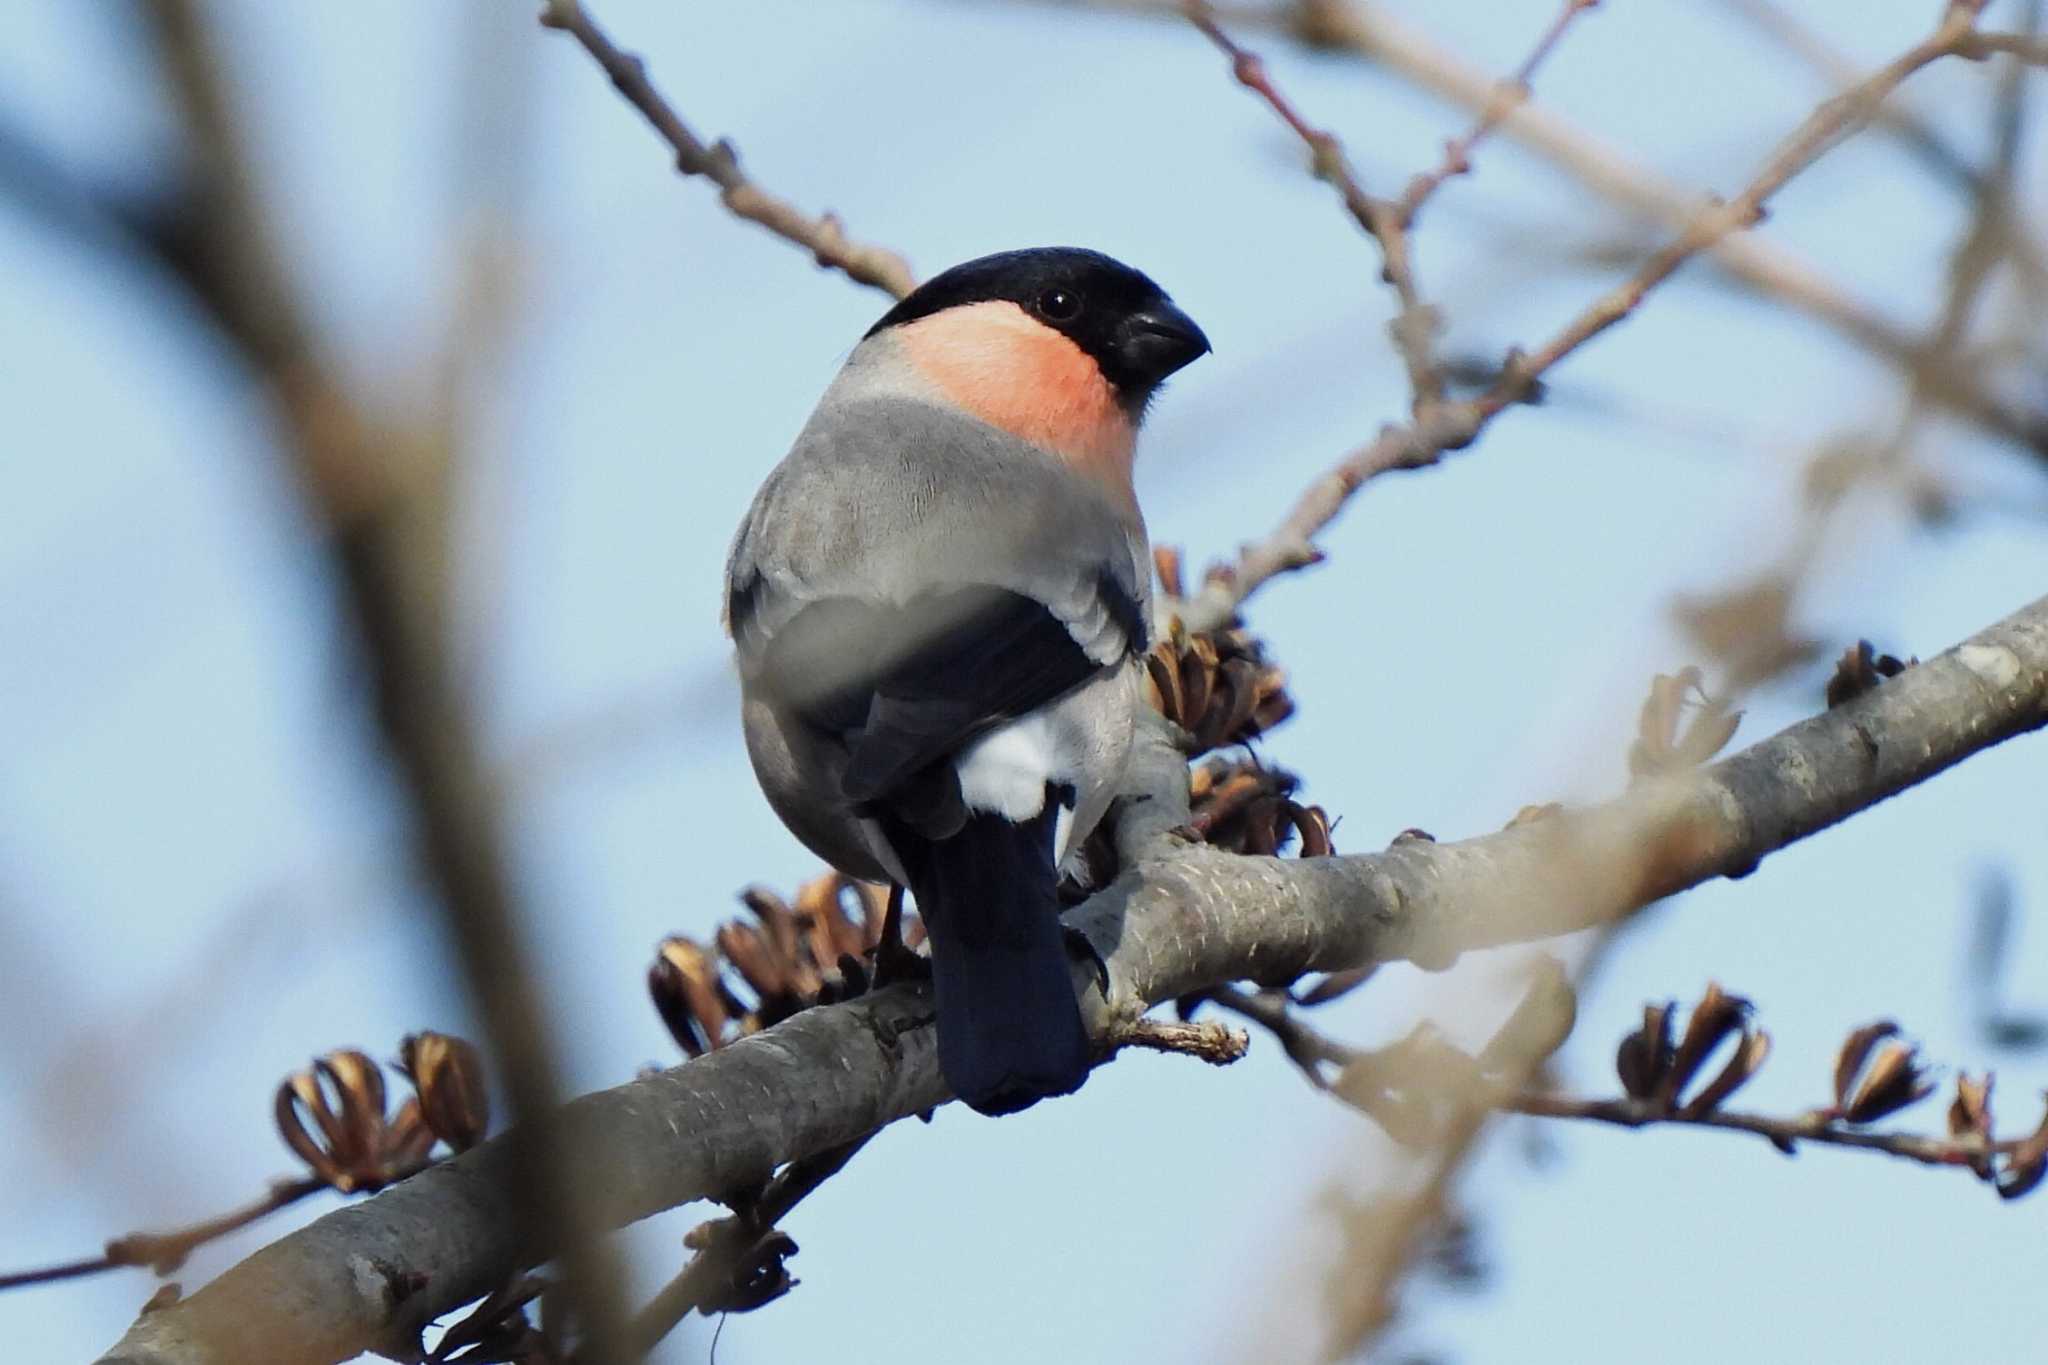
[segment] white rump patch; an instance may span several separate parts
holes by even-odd
[[[963,799],[970,809],[996,813],[1015,823],[1036,817],[1044,807],[1046,786],[1060,766],[1054,726],[1044,713],[1031,714],[995,730],[961,753],[956,763]]]

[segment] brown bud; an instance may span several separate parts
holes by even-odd
[[[1956,1079],[1956,1094],[1948,1110],[1947,1119],[1948,1132],[1952,1138],[1977,1138],[1990,1142],[1993,1131],[1991,1096],[1994,1078],[1989,1072],[1980,1080],[1973,1080],[1966,1072]]]
[[[1720,1043],[1734,1034],[1746,1034],[1751,1007],[1746,999],[1724,992],[1717,983],[1710,982],[1704,995],[1691,1011],[1686,1027],[1655,1096],[1660,1105],[1667,1108],[1676,1105],[1699,1070]]]
[[[1737,1090],[1753,1078],[1768,1058],[1771,1048],[1771,1036],[1764,1030],[1751,1031],[1745,1027],[1735,1052],[1712,1081],[1682,1107],[1680,1116],[1691,1120],[1713,1113]]]
[[[1888,1039],[1879,1045],[1846,1103],[1841,1107],[1841,1118],[1852,1124],[1870,1123],[1896,1112],[1926,1097],[1934,1087],[1919,1059],[1917,1048],[1903,1041]]]
[[[466,1151],[481,1141],[488,1129],[490,1109],[483,1058],[477,1048],[465,1039],[437,1032],[425,1031],[405,1036],[400,1045],[400,1067],[416,1088],[420,1113],[427,1129],[455,1152]]]
[[[1645,1005],[1643,1022],[1640,1028],[1624,1037],[1617,1050],[1616,1067],[1618,1077],[1626,1093],[1635,1100],[1648,1100],[1657,1094],[1671,1065],[1675,1050],[1672,1035],[1672,1021],[1676,1004],[1668,1002],[1662,1005]]]
[[[1874,1047],[1881,1041],[1897,1034],[1900,1028],[1894,1020],[1879,1020],[1856,1030],[1847,1037],[1839,1051],[1833,1077],[1835,1108],[1838,1113],[1848,1107],[1852,1087],[1863,1070]]]
[[[1838,661],[1826,688],[1825,696],[1827,708],[1833,709],[1872,690],[1885,680],[1898,675],[1918,659],[1903,661],[1893,655],[1877,653],[1871,642],[1865,638],[1849,648]]]
[[[1741,713],[1730,709],[1725,700],[1707,695],[1702,688],[1702,670],[1690,665],[1674,675],[1657,675],[1640,713],[1638,735],[1629,752],[1630,775],[1638,779],[1699,766],[1725,746],[1739,724]],[[1680,724],[1689,703],[1698,709],[1681,733]]]

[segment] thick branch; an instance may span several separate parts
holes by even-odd
[[[1296,860],[1239,857],[1183,843],[1170,832],[1187,817],[1172,777],[1184,770],[1168,744],[1143,749],[1138,795],[1118,828],[1129,871],[1072,915],[1104,955],[1111,984],[1106,1000],[1086,967],[1075,973],[1098,1038],[1157,1002],[1240,979],[1272,983],[1397,957],[1443,965],[1463,950],[1533,939],[1593,925],[1714,877],[1747,874],[1763,858],[2015,734],[2048,725],[2048,598],[1865,694],[1709,767],[1640,784],[1618,800],[1453,844],[1404,839],[1384,853]],[[578,1100],[566,1108],[557,1132],[587,1173],[603,1220],[620,1225],[693,1200],[758,1185],[778,1168],[944,1102],[924,989],[901,985],[846,1004],[818,1008],[676,1069]],[[262,1250],[186,1301],[144,1316],[102,1365],[184,1365],[241,1360],[333,1361],[400,1335],[482,1293],[549,1250],[521,1238],[509,1149],[500,1138],[358,1205],[340,1210]]]

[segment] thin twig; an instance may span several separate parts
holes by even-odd
[[[1232,985],[1206,992],[1201,998],[1249,1019],[1271,1032],[1291,1060],[1315,1088],[1327,1090],[1331,1083],[1325,1067],[1341,1066],[1352,1055],[1350,1050],[1300,1019],[1285,992],[1274,990],[1250,991]]]
[[[1160,1019],[1142,1015],[1126,1023],[1112,1035],[1112,1045],[1118,1049],[1134,1047],[1139,1049],[1190,1056],[1213,1065],[1227,1065],[1241,1060],[1246,1054],[1250,1040],[1244,1030],[1227,1027],[1214,1021],[1187,1021]]]
[[[1699,1114],[1661,1108],[1653,1102],[1627,1098],[1597,1099],[1528,1091],[1496,1106],[1502,1110],[1535,1117],[1582,1120],[1634,1128],[1662,1125],[1723,1130],[1758,1135],[1789,1155],[1802,1143],[1879,1152],[1929,1166],[1970,1168],[1994,1155],[2008,1155],[2022,1148],[2028,1138],[2003,1139],[1987,1143],[1976,1137],[1950,1139],[1902,1132],[1869,1132],[1846,1127],[1823,1111],[1784,1117],[1718,1110]]]
[[[1977,1168],[1989,1157],[2012,1155],[2034,1139],[2022,1137],[1986,1141],[1976,1136],[1945,1138],[1902,1132],[1871,1132],[1847,1126],[1839,1115],[1821,1109],[1787,1117],[1712,1109],[1704,1110],[1652,1099],[1579,1097],[1532,1089],[1490,1098],[1489,1108],[1534,1117],[1590,1121],[1628,1127],[1671,1126],[1713,1129],[1758,1135],[1790,1155],[1801,1142],[1884,1153],[1930,1166]],[[1374,1107],[1330,1084],[1325,1067],[1345,1068],[1373,1055],[1336,1040],[1301,1017],[1279,992],[1249,993],[1237,988],[1222,988],[1207,997],[1271,1030],[1312,1084],[1372,1116]]]
[[[101,1256],[60,1265],[0,1275],[0,1291],[76,1278],[117,1268],[150,1266],[159,1276],[171,1273],[198,1247],[240,1229],[329,1186],[323,1179],[305,1177],[274,1181],[264,1196],[235,1210],[184,1227],[161,1232],[135,1232],[110,1241]]]
[[[776,1226],[807,1196],[843,1168],[873,1136],[869,1135],[791,1164],[771,1180],[758,1197],[733,1216],[703,1226],[697,1235],[706,1243],[685,1268],[634,1315],[627,1329],[628,1343],[638,1359],[665,1338],[692,1310],[727,1299],[753,1264],[753,1251],[776,1230]]]
[[[1469,131],[1446,143],[1445,153],[1437,167],[1416,176],[1409,184],[1398,202],[1403,227],[1411,227],[1421,207],[1447,179],[1469,173],[1471,155],[1475,147],[1531,96],[1533,76],[1580,14],[1598,5],[1600,0],[1564,0],[1563,6],[1513,75],[1498,84]]]
[[[1412,409],[1418,418],[1443,398],[1444,379],[1432,353],[1439,323],[1436,311],[1423,300],[1415,276],[1405,214],[1399,202],[1368,193],[1335,134],[1311,124],[1273,81],[1263,58],[1236,42],[1222,29],[1206,0],[1185,0],[1183,10],[1189,20],[1230,60],[1234,79],[1260,97],[1309,149],[1313,173],[1337,189],[1350,215],[1377,244],[1382,260],[1382,276],[1395,292],[1399,308],[1388,329],[1406,368],[1412,393]]]
[[[1984,0],[1952,0],[1934,33],[1847,91],[1822,103],[1775,149],[1746,187],[1732,200],[1711,202],[1697,211],[1683,231],[1618,287],[1597,299],[1533,352],[1510,351],[1493,385],[1474,398],[1433,404],[1409,423],[1385,426],[1373,440],[1353,451],[1310,485],[1284,520],[1264,540],[1244,546],[1235,564],[1211,573],[1199,593],[1181,606],[1180,616],[1189,630],[1213,629],[1229,621],[1246,599],[1273,577],[1320,561],[1312,538],[1333,521],[1360,487],[1373,478],[1394,470],[1424,467],[1469,444],[1501,412],[1527,398],[1545,373],[1588,342],[1630,315],[1648,294],[1690,260],[1731,234],[1760,222],[1769,199],[1789,181],[1870,121],[1885,98],[1905,79],[1935,61],[1961,52]]]
[[[1973,60],[1983,60],[1995,55],[2012,56],[2024,64],[2038,66],[2048,65],[2048,36],[2006,32],[1979,32],[1968,35],[1957,47],[1957,54]]]
[[[2038,456],[2048,456],[2048,424],[2036,413],[1998,393],[1973,367],[1924,352],[1913,333],[1860,301],[1805,258],[1761,235],[1727,236],[1711,248],[1710,260],[1724,275],[1764,297],[1817,320],[1870,353],[1905,370],[1928,368],[1940,378],[1934,395],[1943,406],[2003,440],[2020,443]],[[1341,0],[1310,0],[1290,6],[1236,4],[1216,7],[1213,13],[1236,26],[1283,30],[1319,50],[1348,51],[1411,85],[1478,113],[1493,99],[1496,81],[1403,19],[1394,7]],[[1617,147],[1530,100],[1503,119],[1499,131],[1610,204],[1672,227],[1683,227],[1697,211],[1697,196]],[[1038,0],[1042,3],[1184,17],[1186,0]]]
[[[600,65],[620,94],[646,118],[675,154],[675,164],[681,175],[707,177],[719,186],[721,201],[728,211],[808,250],[819,266],[840,271],[853,280],[901,298],[916,287],[916,279],[906,261],[892,250],[848,239],[840,218],[829,212],[813,217],[765,190],[741,170],[737,148],[726,138],[706,146],[648,79],[643,59],[619,49],[589,16],[578,0],[547,0],[540,19],[543,26],[570,33]]]

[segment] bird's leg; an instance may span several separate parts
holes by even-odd
[[[904,980],[927,981],[931,976],[931,965],[928,959],[906,945],[903,940],[902,928],[905,888],[899,884],[892,884],[885,916],[874,951],[874,985],[877,989]]]

